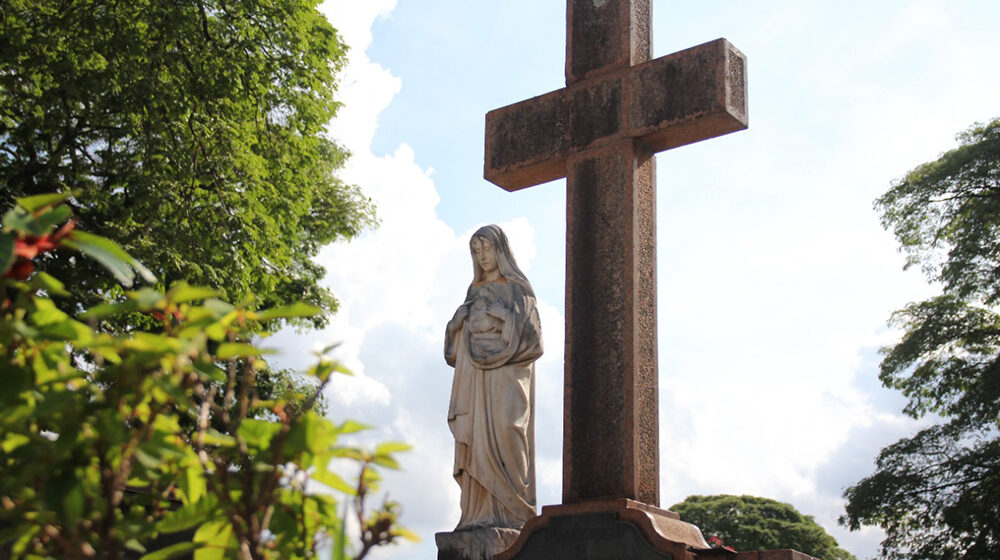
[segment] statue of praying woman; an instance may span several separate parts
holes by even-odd
[[[496,224],[479,228],[470,241],[474,275],[465,299],[446,327],[445,360],[455,369],[448,416],[449,426],[455,438],[454,476],[461,489],[461,518],[455,530],[492,527],[520,529],[527,520],[535,516],[536,494],[534,455],[534,363],[543,353],[539,319],[534,292],[529,282],[517,265],[504,232]]]

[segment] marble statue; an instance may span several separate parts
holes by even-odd
[[[447,422],[455,438],[454,476],[461,489],[461,518],[456,530],[490,527],[518,529],[535,514],[536,490],[534,467],[534,361],[542,355],[541,331],[533,288],[517,265],[505,234],[498,226],[488,225],[479,229],[470,240],[474,276],[465,299],[447,326],[444,358],[455,370]]]

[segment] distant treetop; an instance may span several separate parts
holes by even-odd
[[[717,538],[721,544],[739,551],[793,549],[823,560],[856,560],[852,554],[840,548],[836,540],[831,536],[810,516],[802,514],[789,504],[766,498],[745,495],[739,496],[722,494],[706,496],[698,495],[691,496],[669,508],[680,515],[682,520],[699,527],[706,538]]]

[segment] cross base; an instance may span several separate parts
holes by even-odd
[[[544,506],[541,515],[528,521],[516,542],[509,549],[493,557],[493,560],[584,560],[614,558],[642,560],[694,560],[695,556],[688,549],[710,549],[698,527],[681,521],[676,513],[628,499],[609,499],[589,501],[568,505]]]
[[[506,550],[493,556],[491,560],[604,560],[613,558],[623,560],[819,560],[810,556],[791,549],[737,552],[721,548],[710,548],[698,527],[680,520],[677,513],[628,499],[608,499],[588,501],[569,505],[544,506],[541,514],[526,523],[516,541]]]

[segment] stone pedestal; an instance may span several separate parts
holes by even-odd
[[[681,521],[676,513],[628,499],[591,500],[575,504],[543,507],[541,515],[531,520],[524,526],[518,539],[510,548],[494,557],[493,560],[604,560],[608,559],[633,560],[695,560],[695,550],[710,548],[697,527]]]
[[[528,521],[510,547],[492,557],[492,560],[819,560],[811,556],[791,549],[737,552],[722,548],[710,548],[698,527],[680,520],[679,514],[646,504],[627,499],[607,499],[590,501],[567,505],[544,506],[541,515]]]
[[[510,547],[518,538],[520,531],[506,528],[477,528],[448,532],[435,533],[435,539],[438,550],[438,560],[491,560],[494,556]]]

